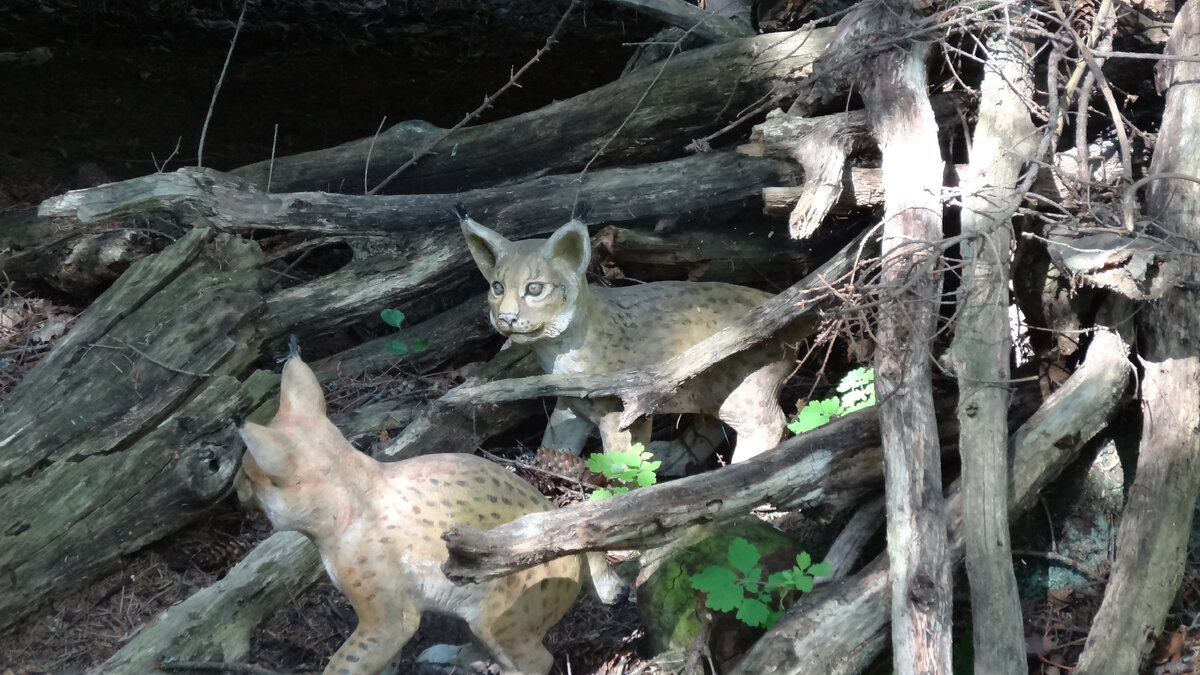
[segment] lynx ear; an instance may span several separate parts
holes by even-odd
[[[590,261],[590,237],[586,227],[580,220],[572,219],[553,233],[543,246],[542,255],[548,259],[556,259],[565,263],[581,276],[585,273]]]
[[[297,356],[292,356],[286,363],[283,370],[280,388],[280,405],[276,417],[325,417],[326,409],[322,389],[313,371]]]
[[[497,261],[505,253],[512,242],[498,233],[478,223],[468,216],[464,209],[458,212],[463,233],[469,250],[478,267],[486,279],[493,280]]]
[[[286,477],[292,472],[288,449],[289,439],[277,430],[250,422],[245,422],[239,429],[239,434],[245,443],[253,461],[254,467],[249,469],[250,477],[257,480],[259,471],[275,483]]]

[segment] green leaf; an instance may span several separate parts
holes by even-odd
[[[585,463],[589,470],[596,473],[606,474],[611,469],[612,463],[608,456],[601,453],[594,453],[589,456]]]
[[[655,484],[657,480],[657,477],[653,470],[647,470],[644,468],[638,472],[636,478],[636,482],[639,487],[646,487]]]
[[[752,598],[742,600],[735,617],[750,626],[755,627],[763,626],[769,618],[772,610],[767,605],[760,601]]]
[[[403,355],[407,354],[409,350],[408,346],[404,341],[396,340],[392,340],[388,342],[387,347],[390,352],[396,355]]]
[[[592,492],[589,498],[591,501],[596,501],[613,497],[613,493],[606,489],[602,488],[598,488]]]
[[[812,591],[814,579],[811,576],[804,574],[793,575],[793,581],[796,589],[804,593],[808,593]]]
[[[796,567],[802,571],[807,570],[812,563],[811,555],[807,551],[803,551],[796,555]]]
[[[411,346],[412,352],[420,352],[425,350],[428,346],[428,340],[423,338],[414,341]]]
[[[629,488],[621,486],[616,486],[611,489],[614,496],[619,495],[626,494],[629,490]]]
[[[380,316],[384,322],[398,329],[406,318],[402,311],[394,309],[386,309],[381,311]]]
[[[783,570],[771,574],[767,580],[767,586],[774,589],[781,589],[781,592],[794,587],[791,583],[790,570]]]
[[[728,555],[728,560],[733,568],[745,574],[758,565],[760,556],[755,546],[743,538],[737,537],[730,543]]]
[[[633,467],[641,465],[641,458],[639,452],[625,452],[619,451],[610,453],[608,455],[614,463],[621,463],[628,467]]]
[[[800,433],[820,427],[827,423],[837,412],[840,405],[839,400],[835,397],[817,401],[810,401],[798,414],[796,422],[800,429],[794,433]]]
[[[707,593],[706,606],[716,611],[729,611],[743,602],[744,598],[743,590],[737,583],[738,579],[735,573],[728,568],[710,565],[701,572],[691,577],[692,586],[697,590]]]
[[[817,577],[825,577],[830,575],[832,570],[830,562],[823,562],[813,565],[808,569],[808,573]]]

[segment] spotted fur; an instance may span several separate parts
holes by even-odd
[[[712,282],[657,282],[617,288],[588,286],[585,276],[591,253],[588,231],[579,220],[571,220],[547,238],[512,242],[458,210],[468,248],[490,287],[489,304],[492,326],[515,343],[530,343],[543,369],[549,373],[604,373],[666,361],[737,321],[771,295],[743,286]],[[736,462],[774,447],[782,437],[786,420],[778,403],[779,392],[794,363],[795,349],[781,341],[767,341],[728,359],[686,384],[657,410],[662,413],[699,413],[722,420],[737,432]],[[542,445],[578,452],[583,440],[577,421],[581,418],[598,427],[606,452],[627,450],[632,443],[649,441],[649,418],[623,430],[618,425],[622,407],[618,398],[559,398]]]
[[[316,544],[331,580],[347,595],[358,616],[359,626],[331,659],[325,674],[360,675],[379,673],[416,631],[421,611],[441,612],[462,618],[506,674],[545,675],[554,661],[541,642],[547,630],[565,614],[578,594],[584,564],[582,556],[565,557],[491,581],[459,586],[448,581],[439,568],[448,556],[442,534],[456,523],[487,530],[528,513],[550,510],[553,506],[532,486],[492,462],[464,454],[435,454],[384,464],[355,450],[326,416],[322,391],[312,371],[295,355],[284,365],[279,411],[267,427],[246,422],[239,429],[248,449],[242,467],[253,489],[253,496],[277,529],[301,531]]]

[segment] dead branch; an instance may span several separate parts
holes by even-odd
[[[963,183],[962,232],[974,237],[961,245],[964,267],[958,295],[958,315],[949,357],[959,381],[960,454],[962,458],[962,518],[965,526],[967,571],[971,594],[975,672],[1020,675],[1028,673],[1024,645],[1024,629],[1012,560],[1007,503],[1008,462],[1007,458],[1009,361],[1013,342],[1009,332],[1009,262],[1013,239],[1012,219],[1024,193],[1016,189],[1023,167],[1037,148],[1036,133],[1025,102],[1032,93],[1031,45],[999,28],[989,40],[980,107],[989,114],[980,116],[972,143],[971,163]]]
[[[1138,315],[1141,363],[1144,369],[1141,392],[1143,420],[1136,474],[1117,536],[1117,555],[1104,599],[1091,628],[1076,671],[1082,674],[1136,672],[1160,633],[1171,601],[1177,593],[1186,561],[1186,544],[1200,482],[1196,430],[1200,423],[1200,360],[1192,338],[1200,332],[1200,297],[1193,283],[1169,290],[1159,299],[1146,305]],[[1178,61],[1161,65],[1158,84],[1167,99],[1149,174],[1176,173],[1200,176],[1200,157],[1193,151],[1200,141],[1200,122],[1194,112],[1200,92],[1200,64]],[[1193,180],[1150,182],[1145,203],[1146,214],[1169,236],[1200,242],[1200,187]],[[1200,55],[1200,4],[1188,3],[1179,10],[1166,51],[1173,54]]]
[[[733,671],[734,675],[756,675],[760,673],[817,673],[846,674],[860,672],[887,648],[889,637],[890,566],[886,553],[848,580],[824,585],[795,604],[751,649]],[[1040,493],[1105,425],[1108,418],[1125,401],[1131,368],[1127,356],[1128,347],[1114,332],[1098,332],[1081,367],[1013,435],[1009,443],[1014,456],[1008,503],[1013,516],[1029,508]],[[948,502],[954,534],[949,552],[953,562],[960,562],[965,552],[961,534],[960,503],[954,492]]]

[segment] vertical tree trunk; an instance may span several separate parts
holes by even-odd
[[[886,470],[888,550],[892,565],[892,605],[894,664],[896,673],[951,673],[951,578],[938,437],[931,385],[931,352],[941,286],[935,244],[941,237],[941,192],[943,169],[934,116],[926,91],[927,45],[912,43],[908,50],[892,49],[873,57],[860,83],[862,94],[882,152],[885,190],[881,287],[888,296],[880,310],[877,333],[876,378]],[[872,19],[884,22],[882,35],[900,35],[912,10],[902,1],[888,0],[871,11]]]
[[[1200,342],[1200,297],[1191,285],[1173,289],[1144,308],[1139,317],[1144,373],[1142,380],[1143,427],[1137,471],[1117,537],[1117,556],[1105,598],[1093,624],[1076,673],[1135,673],[1163,626],[1166,612],[1180,584],[1197,491],[1200,487],[1200,435]],[[1168,61],[1160,63],[1158,89],[1167,91],[1164,116],[1150,169],[1151,176],[1172,173],[1200,176],[1200,120],[1195,113],[1200,101],[1200,62]],[[1194,251],[1200,232],[1200,186],[1192,181],[1162,176],[1148,185],[1145,212],[1165,237],[1188,251]],[[1167,49],[1168,53],[1191,57],[1200,56],[1200,5],[1193,0],[1179,11]]]
[[[964,268],[958,296],[958,314],[951,354],[959,385],[960,452],[962,460],[962,511],[964,524],[966,567],[970,586],[976,673],[1023,675],[1027,672],[1021,611],[1012,562],[1008,515],[1007,428],[1009,361],[1012,343],[1008,323],[1009,258],[1013,232],[1011,219],[1023,194],[1016,189],[1022,166],[1036,149],[1034,128],[1025,105],[1032,92],[1028,46],[1011,34],[999,33],[989,40],[987,70],[982,84],[981,113],[974,135],[970,164],[963,181],[962,233],[973,237],[962,245]]]

